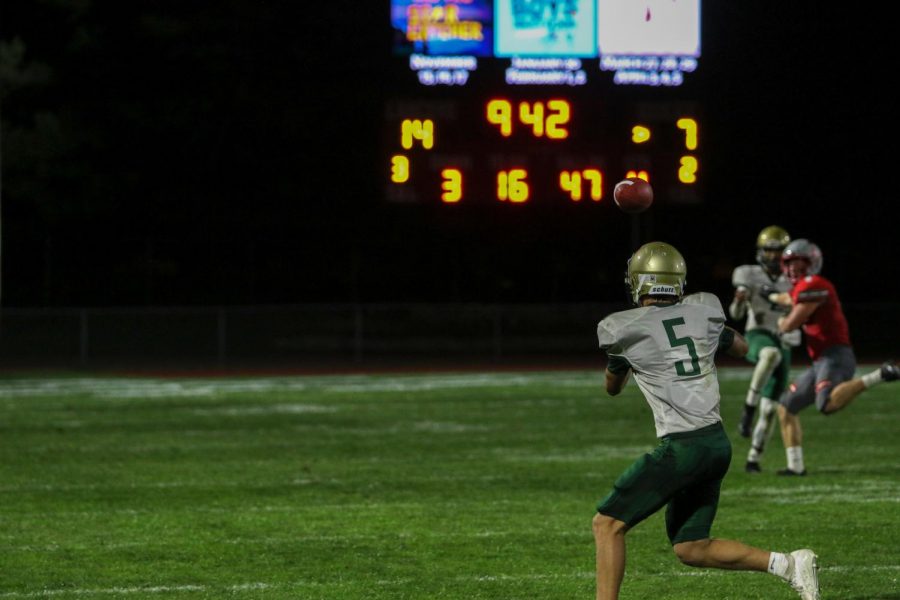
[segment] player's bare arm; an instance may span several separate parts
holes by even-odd
[[[793,306],[789,314],[781,319],[779,319],[778,325],[780,333],[786,333],[798,329],[809,319],[822,302],[800,302]]]
[[[607,369],[605,373],[606,391],[611,396],[616,396],[621,392],[628,380],[631,371],[630,368],[622,373],[614,373]]]
[[[779,293],[773,293],[769,294],[768,299],[770,303],[778,305],[785,307],[793,307],[793,302],[789,293],[785,292]]]
[[[749,349],[749,346],[745,338],[739,333],[731,327],[725,326],[725,330],[721,338],[724,341],[721,343],[726,343],[730,338],[730,343],[721,349],[730,356],[737,358],[741,358],[745,356]]]
[[[729,313],[732,318],[738,320],[742,319],[746,316],[748,305],[748,300],[750,293],[749,289],[746,286],[740,285],[735,288],[734,296],[732,301],[729,306]]]

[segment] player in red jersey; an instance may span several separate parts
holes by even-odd
[[[782,270],[794,286],[788,294],[773,294],[771,299],[793,306],[788,315],[779,320],[779,329],[783,334],[802,327],[806,339],[808,353],[813,362],[812,366],[795,379],[782,397],[778,408],[783,442],[786,450],[788,466],[777,474],[794,476],[806,474],[802,451],[802,431],[798,415],[799,411],[814,403],[822,414],[828,415],[845,408],[864,390],[884,381],[893,381],[900,378],[900,367],[892,361],[885,362],[880,368],[861,377],[854,378],[856,362],[850,338],[848,325],[835,288],[831,282],[818,274],[822,265],[822,255],[818,246],[806,239],[799,239],[788,244],[782,255]]]

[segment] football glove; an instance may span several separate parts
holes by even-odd
[[[791,307],[776,301],[782,292],[779,291],[774,285],[765,284],[760,287],[758,292],[761,297],[768,301],[772,310],[783,312],[789,312]]]

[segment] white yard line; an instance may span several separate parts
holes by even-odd
[[[484,387],[528,386],[542,383],[559,387],[602,387],[602,372],[599,368],[595,371],[574,371],[519,373],[420,374],[394,376],[378,375],[266,377],[260,378],[196,378],[174,379],[117,378],[25,379],[12,379],[0,381],[0,399],[25,398],[44,395],[73,396],[126,400],[136,398],[210,397],[220,394],[241,393],[320,391],[345,394],[383,392],[407,392]],[[723,379],[750,379],[750,368],[721,368],[718,375]]]
[[[160,594],[183,592],[231,592],[307,588],[345,588],[355,583],[363,587],[372,584],[363,573],[358,579],[326,582],[303,581],[284,583],[251,582],[226,586],[192,585],[191,584],[162,586],[94,588],[69,588],[49,589],[26,592],[10,592],[0,593],[0,598],[35,598],[61,596],[106,595]],[[595,574],[589,571],[561,574],[525,574],[463,575],[453,578],[459,582],[520,581],[586,580],[595,578]],[[677,570],[647,572],[633,571],[629,573],[633,577],[666,579],[673,577],[731,577],[728,571],[708,569],[696,570],[677,568]],[[827,566],[819,568],[821,572],[843,573],[847,572],[862,573],[896,572],[900,569],[900,565],[869,565],[865,566]],[[408,585],[415,581],[409,578],[375,580],[375,585],[386,586]]]

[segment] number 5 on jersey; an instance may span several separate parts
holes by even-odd
[[[683,316],[671,319],[663,320],[662,323],[665,329],[670,345],[674,348],[678,346],[686,346],[690,357],[691,368],[689,372],[685,367],[684,361],[679,361],[675,363],[675,367],[676,373],[680,376],[694,376],[700,374],[699,360],[693,340],[689,337],[677,337],[675,331],[675,326],[682,325],[686,325]]]

